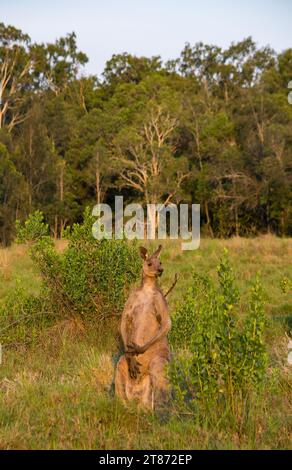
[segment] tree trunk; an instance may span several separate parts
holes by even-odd
[[[64,201],[64,179],[65,167],[66,163],[65,160],[61,160],[60,163],[59,186],[59,194],[60,202],[63,203]],[[60,220],[60,238],[62,238],[63,234],[64,225],[64,221],[61,215]]]
[[[54,237],[55,241],[58,237],[58,215],[55,215],[54,224],[54,231],[53,229]]]
[[[101,202],[101,186],[100,167],[100,163],[99,152],[97,149],[96,154],[96,170],[95,174],[96,186],[96,200],[97,204],[100,204]]]
[[[238,209],[236,205],[235,210],[235,230],[236,236],[239,236],[239,230],[238,215]]]
[[[30,124],[29,131],[29,173],[28,177],[29,189],[28,199],[29,211],[30,213],[32,209],[32,199],[33,195],[32,194],[33,190],[32,175],[32,160],[33,156],[32,141],[33,133],[31,125]]]
[[[204,205],[205,209],[205,212],[207,221],[207,225],[211,238],[214,238],[214,233],[211,225],[209,211],[208,203],[209,202],[205,201]]]

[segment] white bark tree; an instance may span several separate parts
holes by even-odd
[[[25,95],[21,92],[23,87],[31,79],[30,74],[32,63],[32,59],[29,53],[30,38],[19,30],[11,26],[6,26],[0,22],[0,129],[5,125],[10,133],[14,127],[25,119],[25,114],[22,109],[22,105],[25,99]]]

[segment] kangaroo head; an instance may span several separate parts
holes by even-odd
[[[150,256],[148,253],[147,249],[143,247],[140,247],[140,255],[143,261],[143,265],[142,272],[143,270],[143,275],[149,277],[157,277],[162,275],[163,271],[162,265],[160,259],[159,261],[159,257],[162,247],[160,244],[159,246],[155,252]]]

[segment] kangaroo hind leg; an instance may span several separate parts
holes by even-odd
[[[171,390],[170,384],[167,375],[167,366],[169,362],[164,356],[156,355],[152,360],[150,364],[150,371],[151,381],[153,392],[153,399],[154,409],[160,409],[166,407],[169,402],[170,398]]]

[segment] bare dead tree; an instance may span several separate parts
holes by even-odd
[[[114,159],[119,163],[121,169],[120,178],[122,184],[135,190],[142,194],[144,199],[147,204],[155,204],[160,202],[166,205],[172,200],[181,186],[182,182],[188,177],[190,173],[179,170],[174,171],[171,177],[172,187],[161,182],[161,175],[167,173],[169,160],[173,155],[175,147],[170,138],[177,127],[178,123],[177,119],[173,117],[161,106],[157,106],[150,114],[143,124],[142,128],[138,129],[135,135],[136,139],[134,142],[130,137],[129,142],[116,145],[114,151],[115,155]]]

